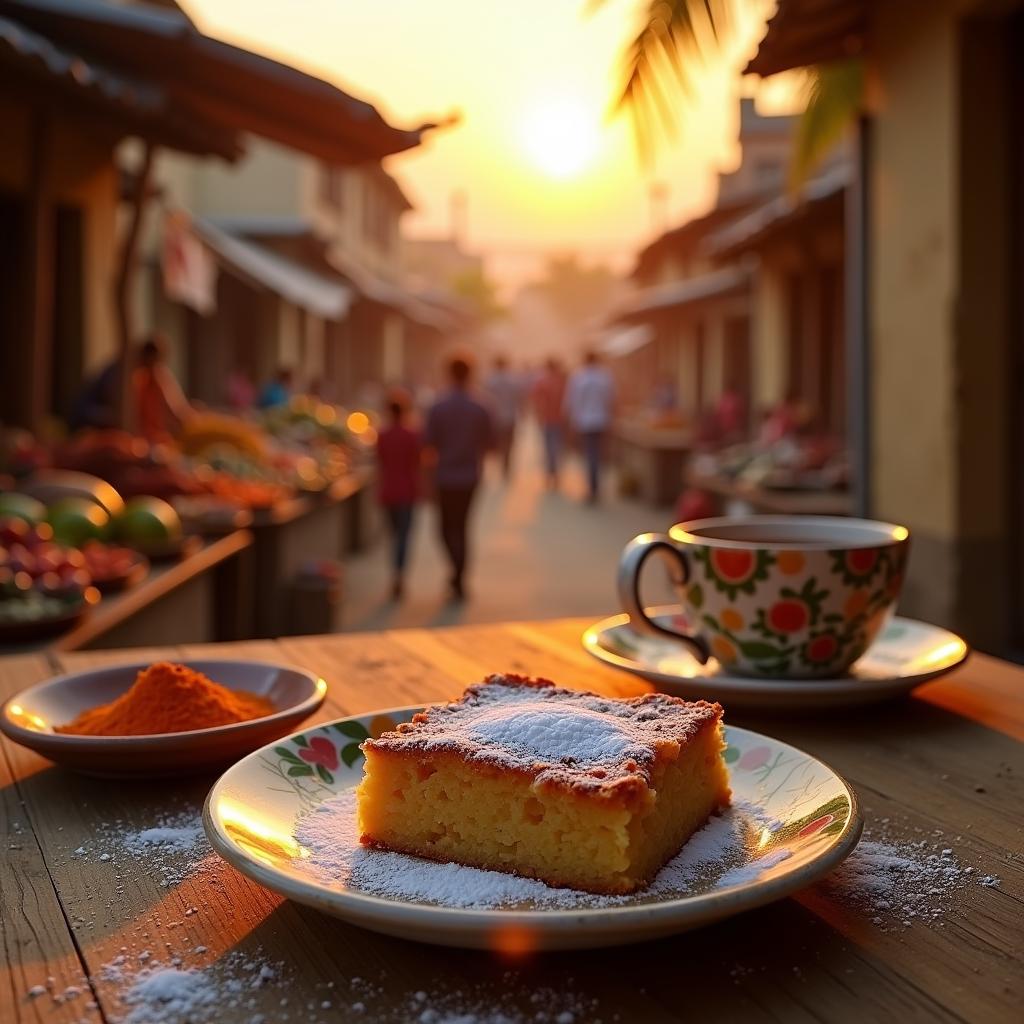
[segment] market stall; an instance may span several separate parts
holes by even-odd
[[[299,615],[287,612],[297,581],[336,580],[338,560],[373,537],[372,502],[368,500],[373,432],[367,415],[355,416],[353,432],[338,408],[300,396],[273,410],[244,417],[197,410],[174,439],[154,444],[120,430],[85,430],[49,445],[21,430],[0,434],[0,646],[11,648],[57,644],[63,649],[78,649],[102,639],[109,646],[233,639],[338,627],[337,620],[313,616],[308,627],[309,605]]]
[[[693,444],[693,433],[690,428],[677,425],[660,425],[634,420],[617,423],[613,430],[613,458],[620,475],[620,484],[625,486],[630,493],[654,505],[661,506],[670,505],[677,499],[682,488],[683,471]]]

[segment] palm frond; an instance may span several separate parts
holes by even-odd
[[[709,51],[718,47],[729,28],[729,9],[731,0],[648,0],[638,31],[626,47],[622,63],[622,84],[612,108],[612,114],[624,112],[630,114],[642,158],[649,155],[656,127],[670,135],[675,131],[678,121],[678,104],[672,101],[669,85],[688,93],[692,85],[692,65],[703,60]],[[592,11],[602,5],[606,0],[591,0],[589,6]]]
[[[789,173],[790,188],[799,188],[855,120],[862,108],[864,89],[864,69],[861,60],[851,59],[808,68],[807,105],[798,123]]]

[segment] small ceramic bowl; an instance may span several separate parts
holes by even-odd
[[[221,769],[244,755],[289,733],[320,707],[326,694],[326,681],[295,667],[253,661],[188,660],[181,662],[230,690],[244,690],[269,699],[278,710],[270,715],[237,724],[182,732],[136,736],[83,736],[56,732],[53,727],[71,722],[84,710],[107,703],[125,693],[149,662],[105,666],[65,675],[33,686],[10,698],[0,710],[0,729],[7,737],[62,765],[89,774],[111,777],[155,777],[201,773]]]

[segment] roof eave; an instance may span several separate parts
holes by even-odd
[[[769,22],[756,54],[746,66],[744,73],[768,77],[782,72],[859,56],[865,51],[867,35],[866,0],[779,0],[778,8]]]

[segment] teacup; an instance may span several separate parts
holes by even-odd
[[[674,525],[667,534],[648,533],[637,536],[625,547],[620,561],[618,583],[621,603],[637,632],[670,636],[682,642],[702,665],[714,656],[727,672],[760,677],[827,677],[843,674],[868,648],[892,616],[902,584],[909,547],[909,531],[903,526],[855,518],[815,516],[755,516],[705,519]],[[641,604],[639,583],[644,563],[655,552],[668,561],[682,606],[678,632],[651,620]]]

